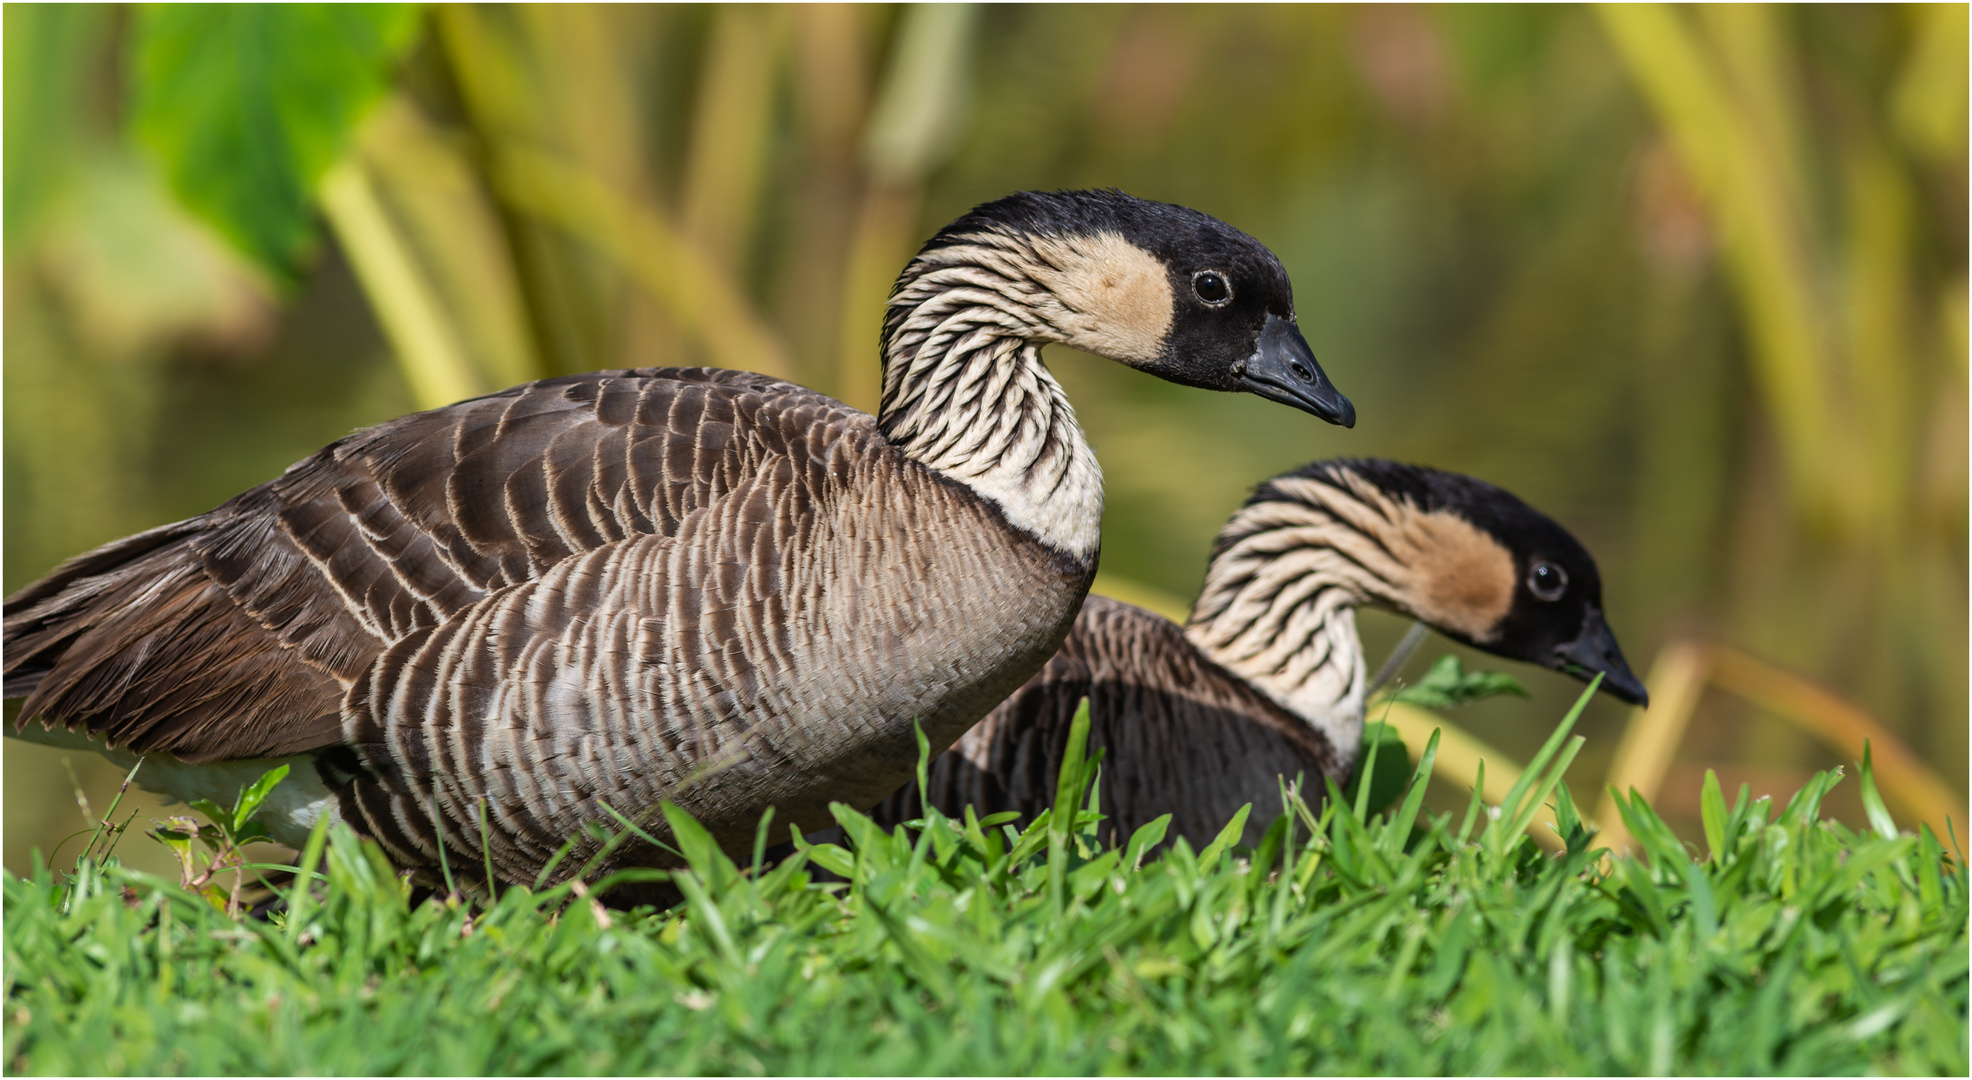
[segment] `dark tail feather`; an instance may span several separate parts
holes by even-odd
[[[173,542],[195,534],[204,526],[206,519],[202,516],[165,525],[114,541],[66,561],[49,574],[4,601],[5,642],[11,646],[17,635],[16,624],[35,605],[62,592],[80,579],[103,575],[144,557]]]
[[[45,673],[44,671],[33,671],[16,674],[10,673],[5,678],[3,686],[0,686],[0,697],[7,699],[23,698],[32,695],[38,687]]]
[[[330,743],[338,736],[340,687],[326,673],[276,655],[284,651],[279,639],[247,614],[205,570],[198,546],[214,515],[202,515],[117,541],[75,558],[5,602],[3,696],[24,699],[16,723],[45,722],[83,729],[115,746],[170,752],[188,761],[279,755]]]

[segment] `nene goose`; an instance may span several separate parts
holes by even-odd
[[[599,854],[586,826],[627,817],[664,840],[659,800],[676,800],[731,850],[744,847],[767,806],[801,829],[822,827],[832,799],[870,807],[913,773],[916,720],[941,751],[1042,666],[1068,633],[1095,571],[1102,492],[1098,465],[1040,351],[1051,342],[1094,353],[1187,386],[1254,393],[1348,427],[1354,410],[1327,380],[1298,329],[1287,274],[1266,247],[1208,215],[1111,191],[1016,195],[975,208],[933,237],[898,278],[881,332],[882,399],[874,418],[806,388],[743,371],[665,368],[609,371],[539,381],[356,432],[208,513],[111,543],[71,561],[5,602],[5,695],[21,698],[21,735],[150,759],[137,779],[180,798],[230,792],[280,758],[295,767],[262,816],[275,839],[295,845],[324,813],[338,816],[429,882],[443,852],[452,873],[531,881],[572,841],[557,876]],[[592,866],[665,865],[662,850],[638,840]]]
[[[1143,609],[1091,596],[1061,649],[1046,667],[930,765],[929,800],[945,813],[1015,811],[1029,816],[1051,805],[1072,716],[1084,695],[1090,704],[1089,752],[1105,747],[1099,799],[1111,830],[1124,837],[1161,814],[1172,813],[1171,834],[1198,844],[1213,838],[1241,806],[1278,807],[1278,778],[1347,781],[1363,734],[1364,658],[1353,609],[1369,603],[1416,617],[1464,644],[1582,677],[1603,673],[1602,689],[1627,702],[1644,703],[1646,690],[1627,666],[1601,611],[1599,575],[1592,557],[1568,531],[1506,491],[1470,477],[1384,461],[1356,459],[1314,463],[1265,482],[1219,534],[1193,618],[1183,628]],[[914,782],[888,797],[872,814],[887,827],[919,815],[919,793]],[[1245,839],[1254,844],[1267,823],[1256,813]]]

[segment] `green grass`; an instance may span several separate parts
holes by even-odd
[[[1505,806],[1436,817],[1421,813],[1421,783],[1381,814],[1331,788],[1318,813],[1297,802],[1254,851],[1233,847],[1239,821],[1200,853],[1180,841],[1146,859],[1156,825],[1118,851],[1093,844],[1096,808],[1081,803],[1095,764],[1063,770],[1072,815],[1011,830],[936,817],[888,835],[845,808],[846,847],[816,847],[768,872],[736,867],[686,818],[673,819],[691,869],[671,876],[687,900],[675,910],[606,913],[562,888],[505,890],[485,911],[439,900],[416,905],[376,848],[343,833],[315,851],[327,881],[287,919],[232,921],[207,898],[107,861],[5,880],[6,1067],[16,1073],[1301,1073],[1967,1072],[1967,890],[1963,859],[1928,833],[1898,836],[1863,770],[1870,832],[1818,819],[1819,801],[1840,774],[1820,775],[1784,807],[1705,791],[1707,853],[1692,854],[1639,799],[1624,808],[1648,860],[1600,857],[1558,777],[1574,751],[1563,724]],[[1547,857],[1522,832],[1553,825],[1569,839],[1567,854]],[[809,862],[850,878],[848,886],[811,883]]]

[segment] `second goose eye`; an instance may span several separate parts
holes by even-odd
[[[1561,568],[1550,563],[1542,562],[1535,565],[1530,572],[1528,582],[1529,589],[1538,600],[1551,601],[1559,599],[1567,587],[1567,576]]]
[[[1214,270],[1203,270],[1194,274],[1192,281],[1194,292],[1198,299],[1209,306],[1219,307],[1231,300],[1232,294],[1230,283],[1221,272]]]

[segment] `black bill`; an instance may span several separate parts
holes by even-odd
[[[1643,683],[1628,666],[1613,634],[1599,610],[1591,608],[1585,617],[1582,632],[1574,641],[1556,647],[1554,657],[1549,666],[1587,681],[1599,672],[1604,676],[1601,689],[1626,702],[1648,707],[1648,693]]]
[[[1355,408],[1329,381],[1295,324],[1269,313],[1255,353],[1246,362],[1240,378],[1240,388],[1267,399],[1294,407],[1346,428],[1354,427]]]

